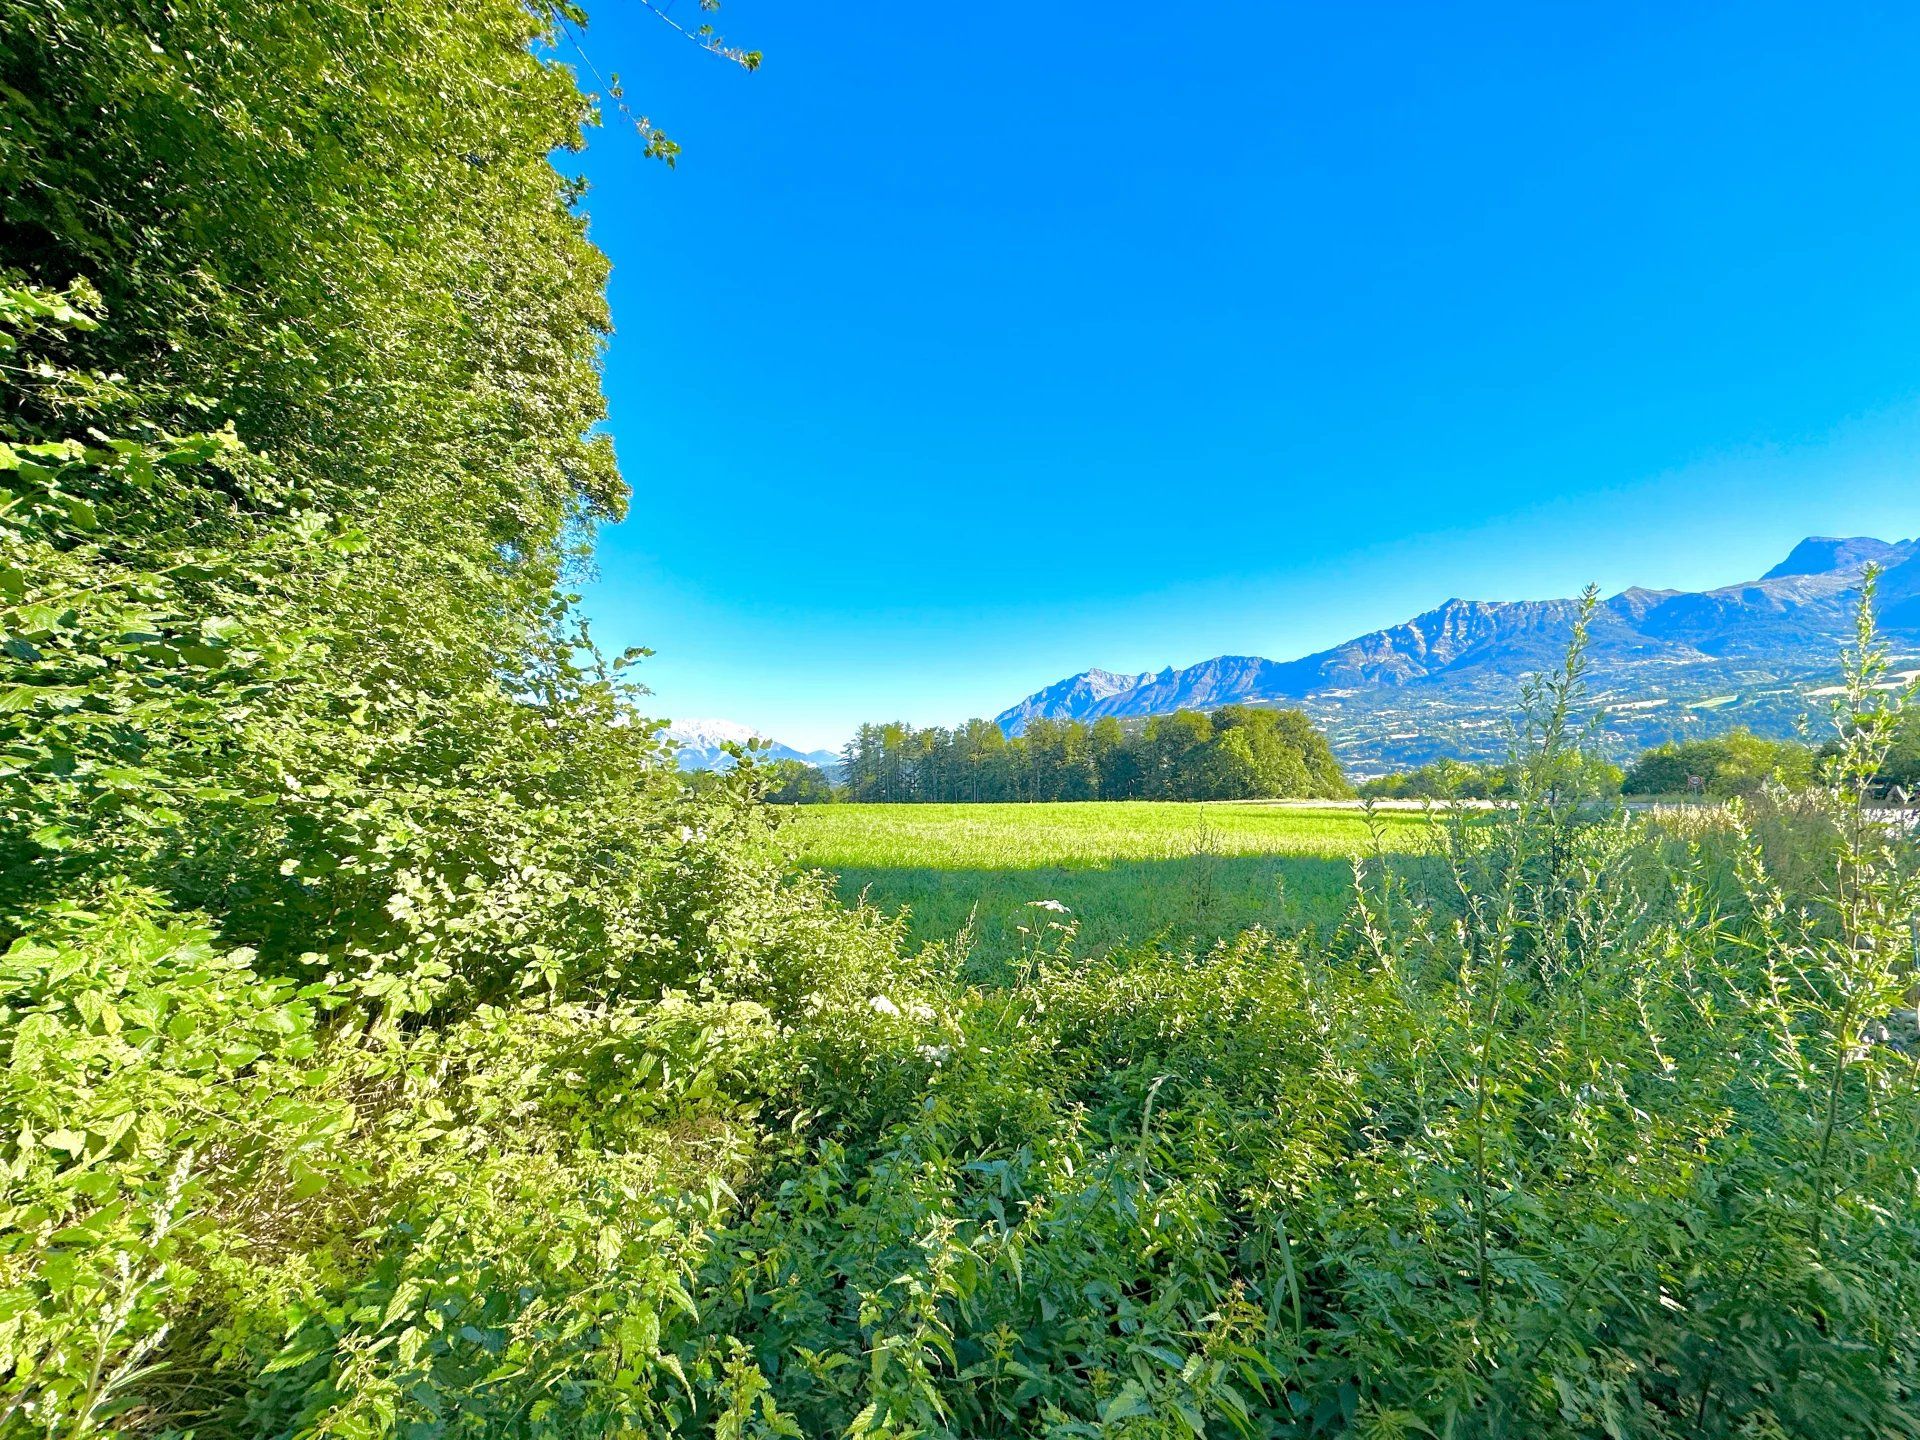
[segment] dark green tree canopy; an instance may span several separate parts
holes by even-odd
[[[1093,723],[1036,718],[1019,737],[1007,738],[991,722],[977,719],[954,731],[894,724],[861,727],[843,755],[842,770],[848,799],[875,801],[1059,801],[1137,799],[1194,800],[1272,798],[1335,798],[1352,793],[1326,740],[1302,712],[1231,705],[1212,712],[1186,711],[1129,725],[1109,716]]]

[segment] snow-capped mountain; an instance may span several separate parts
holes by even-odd
[[[728,743],[743,745],[757,739],[766,742],[760,754],[763,761],[794,760],[831,772],[840,760],[834,752],[823,750],[802,752],[738,722],[709,718],[686,718],[668,722],[658,733],[675,744],[677,764],[682,771],[729,769],[736,762],[724,747]]]

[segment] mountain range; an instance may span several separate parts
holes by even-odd
[[[1093,668],[1037,691],[995,717],[1003,732],[1019,735],[1034,719],[1134,718],[1233,704],[1298,706],[1326,730],[1337,755],[1359,777],[1443,757],[1494,758],[1502,755],[1521,677],[1551,668],[1562,658],[1580,605],[1578,600],[1480,601],[1455,598],[1398,625],[1292,661],[1226,654],[1194,665],[1129,675]],[[1670,738],[1716,733],[1740,724],[1777,737],[1792,734],[1834,677],[1851,632],[1867,566],[1880,567],[1877,613],[1886,636],[1903,657],[1920,652],[1920,540],[1809,537],[1760,578],[1700,592],[1633,587],[1602,601],[1591,623],[1588,680],[1593,700],[1605,711],[1600,743],[1621,754]]]
[[[722,719],[690,718],[670,721],[660,730],[660,736],[674,743],[676,763],[682,771],[723,770],[731,768],[736,761],[724,747],[728,743],[744,745],[755,738],[766,743],[761,753],[761,761],[794,760],[833,772],[840,759],[834,752],[823,750],[804,752],[774,740],[743,724]]]

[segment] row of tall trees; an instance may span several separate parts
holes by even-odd
[[[1007,737],[993,722],[976,718],[957,728],[917,728],[901,723],[862,726],[843,751],[841,777],[847,800],[877,802],[955,802],[1168,799],[1191,800],[1345,796],[1352,792],[1324,737],[1301,711],[1230,706],[1210,712],[1184,711],[1129,726],[1110,716],[1092,723],[1035,719],[1020,736]]]

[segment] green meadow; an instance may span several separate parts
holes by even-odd
[[[1049,925],[1077,924],[1076,950],[1093,955],[1139,941],[1204,945],[1257,925],[1280,932],[1337,923],[1352,893],[1354,857],[1374,853],[1406,858],[1431,848],[1433,821],[1422,811],[1256,802],[1140,802],[1012,804],[847,804],[797,807],[783,831],[798,863],[834,873],[841,894],[905,916],[911,941],[930,944],[965,937],[976,961],[1004,961],[1050,935]],[[1040,904],[1048,900],[1067,907],[1066,915]]]

